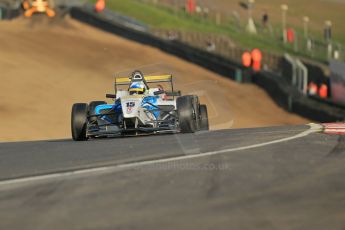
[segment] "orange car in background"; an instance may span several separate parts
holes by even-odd
[[[25,0],[23,3],[23,8],[25,9],[24,16],[26,17],[30,17],[35,13],[44,13],[49,17],[53,17],[57,14],[56,13],[51,7],[48,1],[46,0],[36,0],[28,1],[30,0]]]

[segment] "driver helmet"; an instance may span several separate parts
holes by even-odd
[[[145,84],[142,82],[134,82],[130,85],[129,89],[129,93],[130,95],[137,94],[144,94],[146,90]]]

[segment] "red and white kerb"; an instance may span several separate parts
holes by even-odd
[[[345,123],[324,123],[326,124],[322,124],[324,128],[324,133],[329,134],[341,135],[345,135]]]

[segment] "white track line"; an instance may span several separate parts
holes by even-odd
[[[275,144],[283,142],[289,141],[307,136],[310,134],[322,131],[323,126],[317,124],[313,124],[309,124],[310,128],[309,129],[298,134],[293,136],[280,139],[263,143],[246,146],[215,151],[191,155],[175,157],[162,159],[145,161],[112,166],[100,167],[88,169],[78,170],[67,172],[47,174],[47,175],[34,176],[16,179],[1,181],[0,184],[0,188],[1,188],[7,185],[11,185],[30,182],[40,181],[60,178],[64,178],[72,176],[95,173],[117,171],[115,170],[132,168],[154,164],[183,160],[198,158],[215,155],[232,152],[244,150],[252,149]]]

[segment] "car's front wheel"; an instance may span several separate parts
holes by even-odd
[[[77,103],[72,106],[71,122],[71,126],[72,136],[73,140],[78,141],[85,141],[88,139],[87,134],[88,113],[88,104],[84,103]]]
[[[197,117],[195,105],[196,96],[184,96],[177,98],[176,104],[177,108],[177,109],[179,124],[179,126],[182,133],[193,133],[197,131],[198,130]]]

